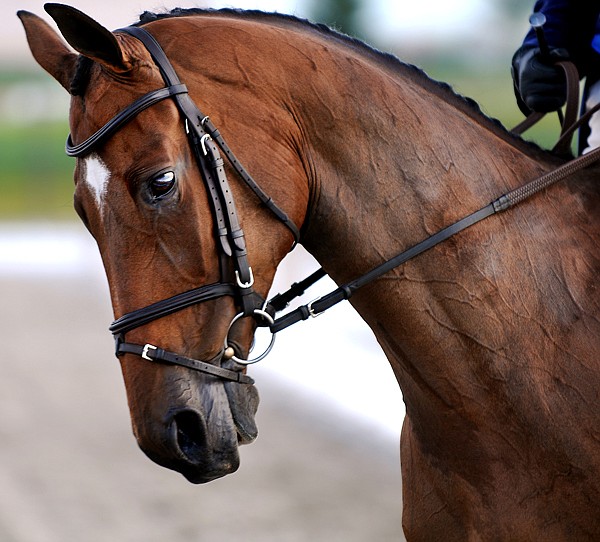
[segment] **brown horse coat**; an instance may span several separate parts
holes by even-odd
[[[403,392],[407,411],[401,443],[404,502],[403,524],[408,540],[598,540],[600,536],[600,296],[597,285],[600,268],[600,170],[594,169],[577,175],[505,214],[490,218],[357,292],[351,302],[374,331],[391,364]],[[336,33],[284,16],[215,12],[179,18],[160,18],[145,27],[156,36],[201,108],[208,113],[263,188],[303,227],[303,243],[338,283],[350,280],[425,237],[560,163],[559,159],[513,137],[469,103],[415,69]],[[78,160],[76,205],[100,245],[117,315],[215,278],[216,253],[207,202],[172,103],[162,103],[141,114],[98,151],[97,159],[109,172],[100,193],[91,191],[89,169],[95,163]],[[234,470],[236,399],[224,395],[223,386],[169,367],[155,367],[125,356],[122,362],[135,433],[146,453],[162,464],[205,480]],[[73,97],[70,126],[75,140],[81,141],[138,96],[161,85],[156,69],[138,42],[122,34],[112,43],[90,23],[58,9],[53,14],[69,43],[95,61],[86,95]],[[191,354],[214,353],[235,310],[225,299],[148,325],[144,336]],[[260,208],[253,196],[236,183],[235,192],[259,289],[266,294],[276,267],[290,245],[289,234]],[[77,59],[36,16],[22,13],[33,53],[44,68],[69,89]],[[194,413],[207,436],[203,459],[185,467],[161,432],[166,413],[180,407]],[[145,172],[167,167],[178,171],[180,199],[151,210],[141,196]],[[251,329],[239,331],[245,345],[250,341]]]

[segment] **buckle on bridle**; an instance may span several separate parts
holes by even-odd
[[[313,300],[309,303],[307,305],[308,314],[313,318],[316,318],[324,313],[324,311],[320,311],[318,312],[313,308],[313,304],[321,300],[322,298],[320,297]]]
[[[155,361],[148,354],[150,349],[151,350],[157,350],[157,347],[151,344],[148,343],[144,345],[141,355],[142,358],[147,360],[150,361]]]
[[[206,134],[201,137],[200,143],[204,156],[206,156],[208,155],[208,151],[206,145],[206,141],[212,139],[210,135],[208,134]]]
[[[248,282],[242,282],[240,278],[239,270],[235,270],[236,283],[240,288],[245,289],[251,288],[254,284],[254,277],[253,272],[251,267],[248,267],[248,269],[250,277]],[[259,311],[262,312],[264,311]]]

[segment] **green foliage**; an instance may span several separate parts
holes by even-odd
[[[522,0],[494,0],[492,3],[500,15],[510,20],[517,21],[526,20],[527,15],[531,13],[534,5],[533,0],[530,2],[525,2]]]
[[[511,129],[522,121],[524,117],[517,106],[512,85],[512,80],[507,70],[502,70],[492,67],[487,70],[481,67],[477,69],[456,66],[450,71],[443,65],[432,64],[424,67],[428,74],[435,79],[449,83],[457,93],[475,100],[486,115],[500,121],[507,129]],[[548,149],[552,148],[559,137],[560,127],[556,114],[550,114],[535,126],[524,134],[524,138]]]
[[[64,154],[64,143],[68,129],[66,123],[43,123],[31,125],[0,125],[0,220],[10,220],[20,218],[45,218],[60,219],[73,217],[72,200],[73,185],[72,176],[74,161]]]
[[[326,24],[331,27],[348,35],[365,38],[361,29],[361,23],[359,13],[364,4],[362,0],[316,0],[313,4],[311,19]]]

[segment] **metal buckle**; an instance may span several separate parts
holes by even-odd
[[[310,316],[313,318],[320,316],[324,313],[324,311],[316,312],[315,311],[312,307],[312,305],[316,302],[320,301],[322,298],[320,297],[313,300],[307,304],[307,308]]]
[[[236,281],[238,286],[243,289],[247,289],[253,286],[254,282],[254,277],[253,272],[251,267],[248,267],[248,268],[250,275],[250,279],[249,281],[245,283],[241,282],[239,272],[237,269],[235,272]],[[259,310],[257,308],[255,312]]]
[[[239,358],[235,355],[230,358],[237,363],[244,366],[254,364],[264,359],[272,350],[275,342],[276,335],[272,333],[270,342],[265,351],[255,358],[246,360]],[[260,309],[254,309],[253,314],[265,319],[266,319],[270,326],[274,323],[274,320],[270,314],[264,310]],[[228,335],[234,323],[244,316],[244,313],[239,313],[234,317],[229,326],[226,334],[224,344],[226,350],[229,347],[228,342]]]
[[[211,140],[211,138],[209,134],[205,134],[201,139],[200,142],[204,156],[206,156],[208,155],[208,151],[206,146],[206,142],[207,140]]]
[[[157,350],[157,347],[151,344],[147,343],[143,348],[141,355],[142,358],[147,360],[150,361],[155,361],[148,354],[149,350]]]

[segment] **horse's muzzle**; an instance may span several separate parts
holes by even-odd
[[[237,436],[235,432],[227,438],[221,438],[216,446],[208,431],[207,424],[202,414],[194,409],[187,408],[174,413],[171,418],[159,429],[155,430],[152,440],[138,439],[139,446],[151,460],[160,465],[180,473],[189,481],[196,484],[206,483],[236,471],[239,466],[239,456],[237,448]]]

